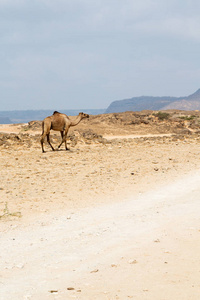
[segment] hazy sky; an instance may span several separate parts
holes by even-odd
[[[157,96],[183,96],[191,94],[200,88],[200,0],[69,0],[0,0],[0,110],[29,109],[57,109],[106,108],[112,101],[144,95]]]

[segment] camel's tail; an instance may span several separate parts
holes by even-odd
[[[44,132],[44,121],[42,121],[42,136]]]

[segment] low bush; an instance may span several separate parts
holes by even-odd
[[[164,120],[168,119],[170,114],[165,112],[157,112],[159,113],[155,113],[154,116],[158,117],[159,120]]]

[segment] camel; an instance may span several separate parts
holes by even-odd
[[[47,136],[47,141],[51,147],[53,151],[55,150],[51,144],[50,139],[50,130],[60,131],[62,139],[62,140],[58,148],[59,149],[63,143],[64,141],[66,150],[70,150],[67,147],[67,134],[70,127],[78,125],[81,120],[85,118],[89,118],[89,115],[82,112],[80,112],[75,120],[73,121],[65,114],[54,111],[53,115],[47,117],[43,120],[42,125],[42,131],[41,140],[40,140],[42,148],[42,152],[44,153],[44,147],[43,145],[45,137]]]

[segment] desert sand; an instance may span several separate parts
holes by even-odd
[[[40,129],[23,131],[27,123],[18,125],[0,125],[0,133],[5,134],[17,134],[11,139],[5,137],[0,146],[1,181],[0,186],[0,226],[1,230],[0,245],[0,300],[37,299],[99,299],[128,299],[169,300],[173,299],[190,300],[199,300],[200,282],[200,215],[200,189],[199,185],[200,175],[200,139],[198,134],[178,135],[168,132],[152,132],[120,130],[116,131],[101,129],[102,139],[84,140],[78,131],[73,133],[79,138],[74,145],[73,140],[69,143],[70,151],[51,151],[47,144],[45,145],[46,153],[42,154],[39,139]]]

